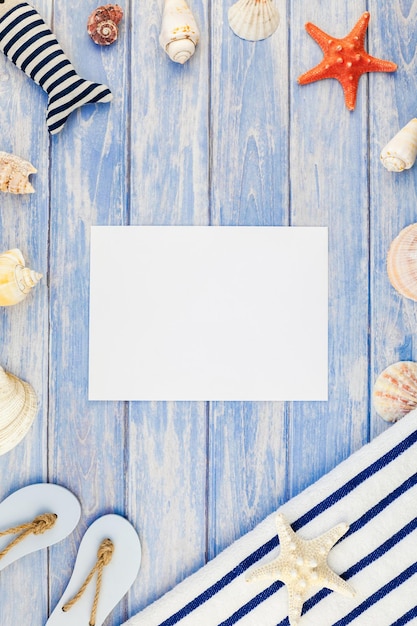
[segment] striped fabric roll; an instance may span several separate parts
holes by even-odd
[[[0,48],[8,58],[46,91],[48,95],[47,122],[49,133],[55,134],[60,132],[69,116],[74,110],[87,103],[109,102],[112,98],[112,94],[107,86],[85,80],[79,76],[64,53],[57,40],[37,11],[26,2],[9,2],[5,5],[14,4],[0,19]]]
[[[351,528],[330,551],[327,565],[354,588],[356,595],[350,598],[324,588],[313,590],[305,599],[299,626],[400,626],[417,622],[417,410],[415,410],[303,492],[279,508],[299,536],[305,539],[315,538],[341,522],[346,522]],[[287,588],[280,581],[260,580],[248,583],[247,576],[253,569],[275,560],[280,553],[275,521],[278,514],[274,513],[195,574],[127,622],[124,626],[234,626],[289,626]]]

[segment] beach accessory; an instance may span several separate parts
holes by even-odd
[[[111,514],[100,517],[88,528],[81,542],[72,576],[61,599],[48,620],[46,626],[101,626],[108,615],[132,585],[138,573],[141,560],[141,547],[138,535],[132,525],[124,518],[118,515]]]
[[[267,566],[282,554],[277,531],[277,518],[280,513],[287,519],[297,536],[306,541],[316,538],[339,524],[346,524],[350,527],[328,554],[328,567],[356,591],[355,598],[347,597],[320,586],[305,599],[301,617],[298,621],[300,626],[395,625],[409,624],[417,615],[415,584],[417,568],[417,410],[414,410],[303,492],[289,501],[191,577],[181,583],[166,595],[126,622],[125,626],[231,626],[235,624],[246,626],[288,626],[288,587],[280,581],[258,579],[248,583],[248,579],[260,567]]]
[[[371,13],[365,12],[349,34],[343,38],[338,39],[329,35],[310,22],[305,27],[310,36],[318,43],[324,54],[323,60],[316,66],[298,78],[298,83],[303,85],[327,78],[336,78],[342,86],[345,97],[345,104],[349,110],[353,110],[355,106],[359,80],[362,74],[372,72],[394,72],[398,66],[392,62],[383,60],[370,56],[364,48],[365,37]]]
[[[172,61],[182,64],[189,60],[194,53],[197,45],[200,39],[200,32],[192,11],[185,0],[164,0],[164,4],[159,42]]]
[[[273,0],[239,0],[229,8],[228,13],[229,26],[236,35],[243,39],[254,41],[262,40],[272,35],[278,27],[280,19],[278,11],[274,4]]]
[[[395,172],[400,172],[411,168],[415,162],[417,155],[417,118],[413,118],[388,142],[381,152],[380,157],[382,163],[387,170]]]
[[[38,411],[38,401],[34,390],[32,386],[6,371],[0,365],[0,455],[7,453],[17,445],[24,438],[31,426],[35,418]]]
[[[29,3],[16,0],[5,0],[0,5],[0,48],[9,59],[45,91],[48,95],[47,122],[48,129],[51,134],[55,134],[61,131],[70,114],[76,109],[85,104],[103,102],[109,102],[112,98],[111,92],[107,86],[87,81],[79,76],[65,55],[57,40],[37,11]]]
[[[15,194],[29,194],[35,191],[28,179],[29,175],[37,172],[36,168],[29,162],[18,156],[1,151],[0,154],[0,191]]]
[[[38,550],[52,545],[60,541],[70,534],[78,523],[80,516],[80,506],[76,497],[64,487],[52,484],[42,483],[26,486],[13,493],[0,503],[0,571],[21,557]]]
[[[24,258],[20,249],[13,249],[0,254],[0,306],[10,306],[18,303],[25,299],[32,289],[41,279],[42,275],[26,267]]]
[[[99,7],[92,12],[88,19],[87,27],[87,31],[91,38],[97,45],[106,46],[110,45],[118,40],[119,24],[123,17],[123,10],[118,4],[108,4]]]

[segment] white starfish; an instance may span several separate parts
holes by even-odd
[[[278,558],[272,562],[253,571],[247,578],[249,582],[262,579],[280,580],[287,586],[289,601],[289,621],[291,626],[297,626],[305,598],[312,587],[321,588],[325,587],[350,597],[355,595],[354,589],[328,567],[327,557],[331,549],[335,544],[347,531],[349,527],[346,523],[339,524],[322,535],[314,539],[304,540],[295,533],[283,515],[279,514],[276,521],[277,529],[281,550]]]

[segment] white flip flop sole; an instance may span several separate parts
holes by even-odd
[[[110,514],[98,518],[87,530],[81,541],[72,575],[64,594],[48,620],[45,626],[88,626],[95,593],[95,576],[86,589],[83,595],[68,611],[64,612],[61,608],[78,593],[86,578],[96,563],[98,550],[102,541],[108,538],[114,543],[114,551],[110,563],[103,568],[102,582],[96,617],[96,626],[101,626],[109,614],[127,592],[137,577],[141,561],[141,544],[136,531],[128,520],[118,515]]]
[[[47,513],[53,513],[57,515],[57,519],[52,527],[44,533],[38,535],[30,534],[12,548],[0,561],[0,571],[16,560],[28,554],[59,542],[71,533],[79,521],[81,510],[79,502],[75,496],[64,487],[52,484],[41,483],[27,486],[16,491],[3,500],[0,504],[0,532],[32,521],[37,516]],[[6,535],[0,538],[0,552],[5,548],[16,535]]]

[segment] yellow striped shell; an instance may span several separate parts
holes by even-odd
[[[394,422],[398,420],[417,407],[417,363],[410,361],[399,361],[387,367],[378,377],[375,383],[373,391],[373,403],[376,411],[385,421]]]
[[[0,254],[0,306],[8,306],[16,304],[24,300],[31,290],[39,281],[42,277],[42,275],[27,268],[21,251],[16,248]]]
[[[190,9],[185,0],[165,0],[164,5],[161,30],[159,40],[161,46],[173,61],[182,64],[189,60],[194,53],[200,38],[200,32],[195,19]]]
[[[19,443],[27,433],[33,422],[38,410],[38,404],[36,395],[33,389],[28,383],[21,380],[12,374],[0,367],[0,456],[9,451]]]

